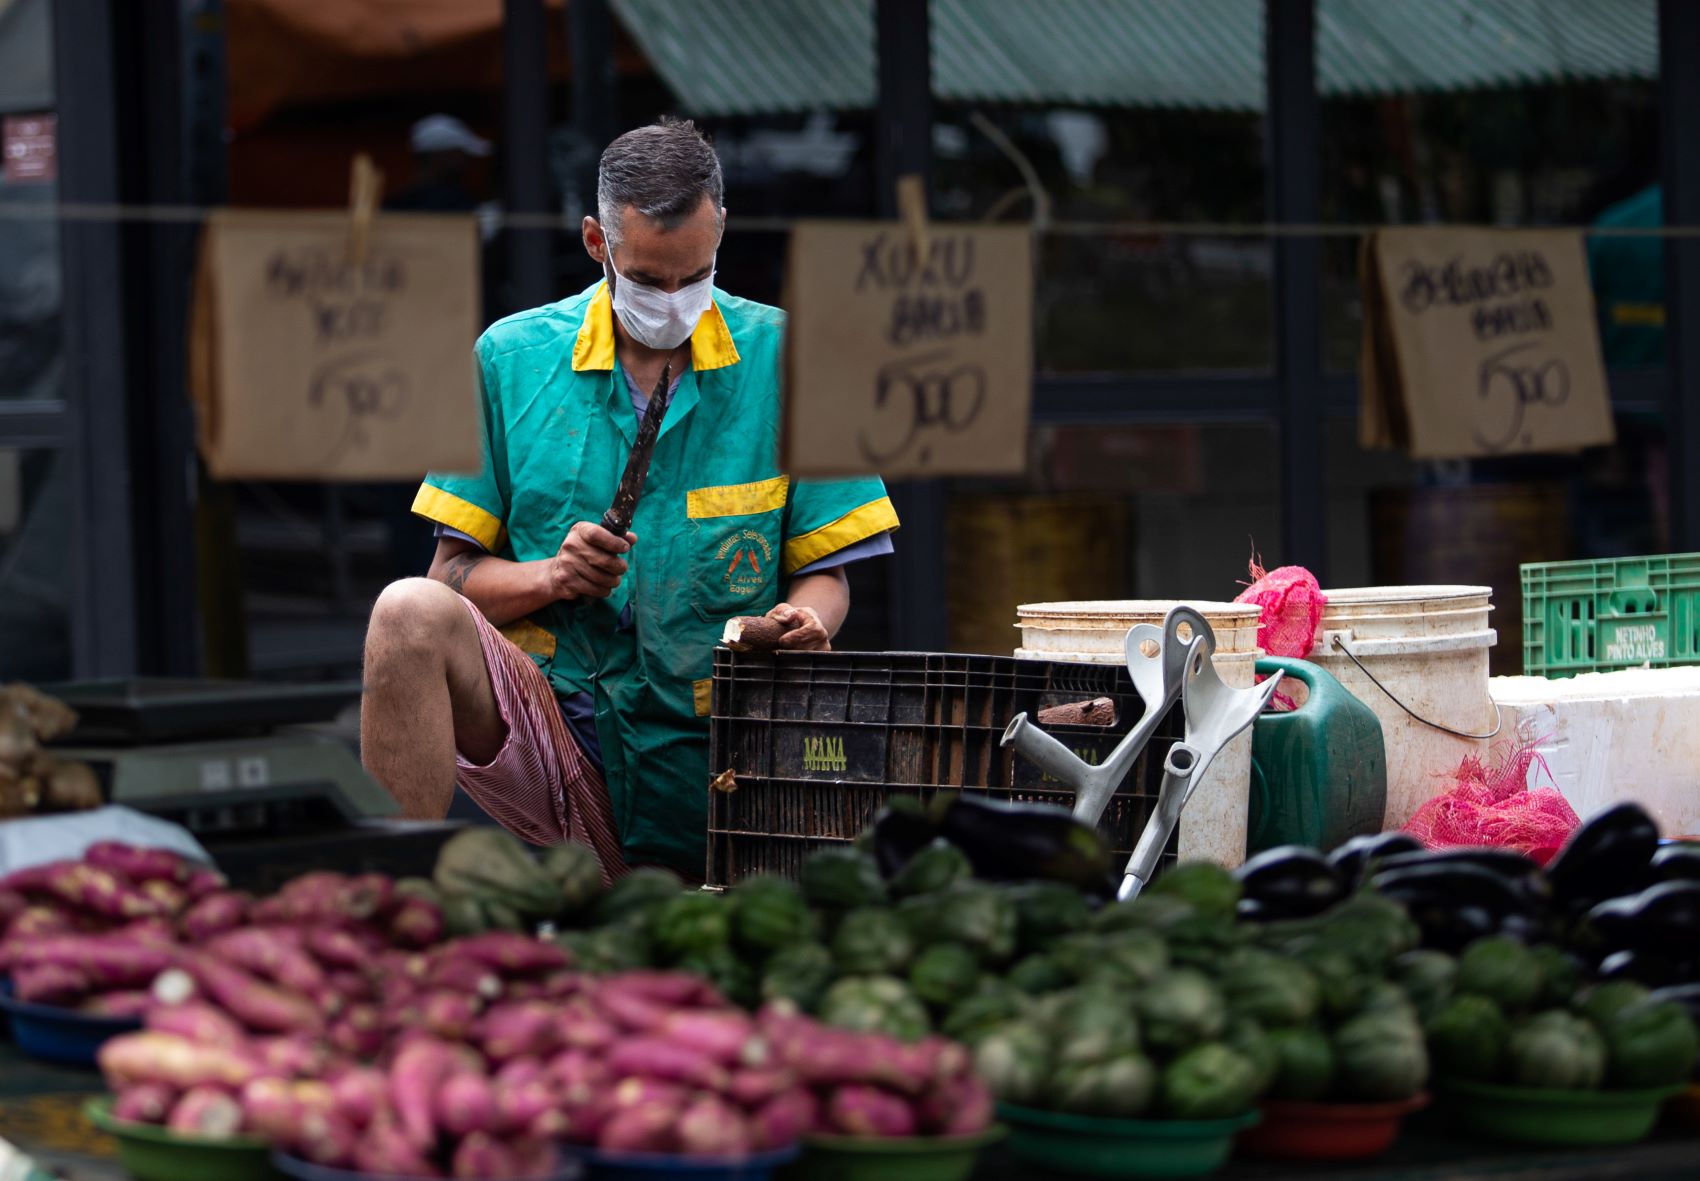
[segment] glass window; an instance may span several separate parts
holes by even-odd
[[[52,399],[61,396],[61,282],[57,222],[47,214],[56,203],[57,137],[52,78],[51,5],[47,0],[18,0],[0,6],[0,399]]]
[[[48,681],[68,678],[72,666],[69,624],[70,548],[65,543],[67,524],[71,519],[70,466],[65,453],[55,450],[23,450],[0,446],[0,680]]]

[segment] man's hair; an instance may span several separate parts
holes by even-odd
[[[622,214],[629,207],[673,230],[698,209],[706,196],[717,215],[723,203],[724,188],[721,165],[709,141],[690,120],[664,119],[657,123],[627,132],[610,143],[601,156],[598,175],[598,217],[611,250],[622,238]]]

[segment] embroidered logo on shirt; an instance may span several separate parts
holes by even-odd
[[[716,558],[723,570],[722,581],[733,594],[742,597],[752,597],[764,589],[769,583],[767,571],[773,562],[773,552],[770,542],[759,531],[739,528],[722,539],[716,551]]]

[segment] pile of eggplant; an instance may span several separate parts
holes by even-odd
[[[1455,954],[1480,936],[1504,934],[1528,944],[1554,944],[1568,951],[1589,974],[1600,980],[1629,979],[1655,989],[1690,986],[1700,993],[1700,843],[1663,843],[1654,820],[1638,805],[1624,802],[1600,813],[1581,826],[1546,867],[1515,851],[1491,847],[1427,850],[1406,833],[1394,832],[1355,838],[1327,854],[1297,845],[1273,849],[1248,860],[1236,874],[1242,885],[1241,917],[1254,922],[1302,918],[1322,912],[1357,889],[1368,887],[1403,904],[1421,928],[1424,946]]]

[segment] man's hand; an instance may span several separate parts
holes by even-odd
[[[623,557],[637,542],[637,535],[628,532],[622,540],[593,522],[579,522],[572,527],[555,557],[550,560],[548,575],[551,592],[556,599],[569,601],[581,598],[606,599],[618,585],[629,566]]]
[[[830,651],[830,634],[816,611],[810,607],[781,603],[768,612],[766,616],[787,629],[778,642],[781,647],[789,650],[810,651]]]

